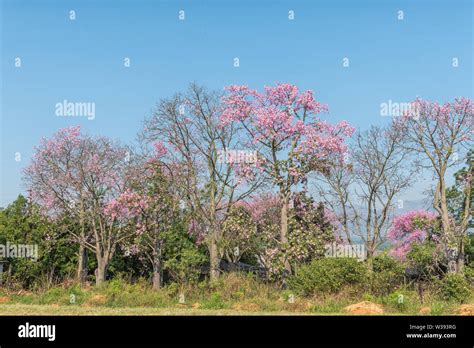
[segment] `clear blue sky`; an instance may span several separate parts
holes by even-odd
[[[244,83],[256,88],[279,81],[297,84],[302,89],[312,89],[323,103],[329,104],[329,120],[346,119],[357,127],[366,128],[371,124],[382,124],[389,119],[380,116],[380,103],[390,100],[401,102],[409,101],[418,96],[432,100],[446,101],[458,96],[472,97],[473,25],[472,0],[424,1],[420,0],[396,1],[288,1],[221,1],[123,1],[40,1],[0,0],[1,4],[1,174],[0,207],[10,203],[21,191],[21,170],[28,164],[33,148],[43,136],[48,137],[58,129],[69,125],[80,124],[86,132],[105,135],[131,143],[145,118],[159,99],[184,89],[192,80],[218,90],[231,83]],[[94,102],[96,106],[96,119],[55,117],[55,104],[65,99],[76,102]],[[126,57],[131,58],[131,68],[125,68],[122,61]],[[69,20],[69,10],[76,10],[76,21]],[[21,57],[22,68],[15,68],[15,57]],[[186,19],[181,22],[178,18],[179,10],[184,10]],[[240,68],[233,68],[234,57],[240,58]],[[397,20],[398,10],[404,11],[404,21]],[[349,58],[349,68],[344,68],[342,62],[343,57]],[[453,57],[459,58],[459,68],[452,67]],[[290,21],[287,14],[291,10],[295,11],[295,19]],[[15,162],[15,152],[21,153],[21,162]]]

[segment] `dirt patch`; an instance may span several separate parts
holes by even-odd
[[[427,315],[431,314],[431,308],[429,307],[423,307],[419,310],[419,314],[423,315]]]
[[[457,308],[456,312],[457,313],[462,316],[474,316],[474,304],[464,304]]]
[[[298,300],[292,303],[285,303],[284,306],[285,310],[288,310],[294,312],[305,312],[311,310],[314,306],[314,304],[309,301],[302,301]]]
[[[104,305],[107,301],[107,297],[104,295],[100,294],[96,294],[87,300],[85,304],[87,306],[100,306]]]
[[[0,303],[10,302],[12,299],[10,297],[6,296],[2,296],[1,298],[0,296]]]
[[[368,301],[363,301],[358,303],[350,305],[344,308],[348,313],[360,315],[379,315],[384,313],[384,311],[382,305],[378,304]]]
[[[231,308],[234,310],[239,311],[252,311],[250,312],[258,311],[260,310],[260,306],[258,304],[252,303],[235,303],[237,304],[233,304]]]
[[[201,305],[200,303],[194,303],[192,306],[192,308],[197,309],[198,309],[202,306]]]

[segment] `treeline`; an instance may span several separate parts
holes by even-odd
[[[390,256],[402,260],[431,255],[416,271],[420,278],[424,274],[441,278],[447,273],[463,273],[466,261],[466,246],[472,209],[472,154],[466,150],[472,146],[473,103],[463,97],[445,105],[416,100],[409,111],[386,126],[356,131],[345,120],[334,125],[318,118],[328,108],[318,102],[311,91],[300,92],[295,85],[279,84],[259,92],[244,86],[229,86],[223,95],[193,84],[186,92],[161,100],[139,134],[137,146],[126,146],[108,138],[83,134],[78,126],[61,129],[50,138],[41,141],[23,175],[28,197],[21,196],[0,213],[0,241],[39,244],[39,261],[11,259],[7,279],[23,287],[55,283],[73,277],[82,284],[93,279],[99,285],[112,276],[147,277],[157,289],[167,282],[187,283],[196,281],[207,273],[212,281],[220,276],[222,260],[235,264],[241,262],[264,270],[266,278],[295,284],[295,271],[324,258],[331,243],[355,245],[355,237],[362,241],[369,271],[373,269],[372,260],[388,238],[393,246]],[[422,168],[434,173],[433,210],[397,214],[398,195],[415,183],[415,176]],[[456,173],[456,184],[449,189],[446,184],[446,170],[455,165],[461,166],[467,164]]]

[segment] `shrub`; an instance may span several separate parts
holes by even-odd
[[[442,282],[441,289],[441,294],[444,300],[453,300],[460,303],[465,302],[470,298],[471,292],[467,281],[462,275],[453,273],[448,273]]]
[[[31,244],[37,246],[37,259],[27,258],[7,258],[9,271],[3,274],[3,280],[5,285],[12,289],[18,288],[39,291],[46,290],[69,278],[75,271],[77,256],[77,245],[72,244],[69,236],[63,232],[63,225],[71,226],[67,218],[63,218],[53,221],[41,214],[38,206],[33,204],[21,195],[5,209],[0,209],[0,244],[4,245],[8,242],[12,244]],[[77,228],[73,225],[72,229]]]
[[[413,244],[411,251],[407,255],[407,259],[409,263],[410,267],[416,270],[420,274],[420,278],[428,278],[434,275],[438,275],[440,271],[440,266],[443,262],[444,255],[434,242],[428,241],[421,244]]]
[[[218,292],[222,295],[224,300],[228,301],[246,299],[253,298],[251,299],[259,298],[263,299],[278,298],[274,291],[274,287],[270,284],[264,282],[254,278],[252,274],[247,274],[235,272],[222,274],[215,282],[210,283],[209,289],[214,292]]]
[[[387,299],[386,303],[390,306],[402,312],[406,311],[410,306],[411,302],[412,302],[408,293],[399,290],[390,294]]]
[[[97,306],[120,307],[164,307],[171,303],[170,297],[167,293],[167,289],[153,290],[144,278],[140,279],[138,282],[131,284],[126,282],[120,278],[116,278],[93,289],[90,298],[86,301],[88,305]]]
[[[464,251],[466,264],[470,266],[472,270],[473,267],[474,269],[474,233],[471,233],[465,237],[465,249]]]
[[[221,309],[225,307],[225,303],[220,293],[215,292],[211,294],[211,295],[208,299],[204,300],[202,304],[202,308],[207,309]]]
[[[201,267],[206,261],[206,257],[203,252],[203,248],[197,248],[194,242],[184,228],[179,224],[165,233],[164,234],[165,241],[163,258],[164,264],[164,270],[171,280],[181,285],[184,284],[194,283],[198,281],[201,273]]]
[[[464,272],[467,280],[471,286],[474,286],[474,267],[468,266],[467,266],[464,268]]]
[[[296,269],[295,275],[288,278],[288,284],[291,289],[300,294],[305,295],[310,295],[319,292],[333,293],[339,291],[343,286],[360,284],[366,280],[366,269],[363,263],[359,262],[355,259],[351,258],[325,258],[316,260],[309,264],[301,266]]]
[[[384,254],[372,259],[372,267],[373,271],[370,275],[370,289],[373,294],[377,296],[385,296],[389,294],[402,284],[404,272],[404,265],[399,261]]]

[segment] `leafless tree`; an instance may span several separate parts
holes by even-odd
[[[187,92],[175,95],[171,98],[161,100],[151,118],[145,121],[145,128],[140,138],[149,143],[160,141],[170,147],[175,165],[182,169],[179,173],[174,173],[176,181],[185,193],[184,199],[201,226],[204,233],[210,256],[210,271],[211,279],[216,279],[219,274],[219,263],[223,253],[219,249],[219,242],[222,235],[221,223],[233,203],[243,199],[252,193],[259,185],[258,181],[243,187],[237,179],[232,165],[223,160],[227,151],[239,149],[239,140],[236,135],[236,130],[234,126],[221,127],[220,120],[220,93],[209,91],[196,84],[191,84]]]
[[[412,174],[406,165],[409,160],[409,153],[401,145],[402,133],[393,127],[380,127],[372,126],[368,131],[355,133],[351,147],[350,155],[345,163],[341,163],[332,170],[323,174],[317,185],[318,192],[338,216],[348,241],[351,245],[355,236],[361,238],[364,242],[369,260],[374,255],[378,247],[385,242],[385,238],[392,214],[396,197],[399,194],[411,184]]]
[[[467,229],[470,217],[470,203],[465,205],[466,209],[463,219],[457,224],[455,219],[449,214],[447,195],[446,173],[449,167],[460,166],[460,161],[472,146],[473,142],[474,112],[474,104],[469,98],[458,98],[453,102],[442,105],[425,101],[419,99],[412,103],[411,108],[395,123],[404,135],[404,147],[414,153],[420,158],[419,168],[427,168],[433,172],[437,186],[434,191],[433,206],[440,216],[443,233],[442,237],[445,247],[450,271],[462,272],[463,258],[463,242]],[[472,174],[466,177],[466,188],[470,189]]]

